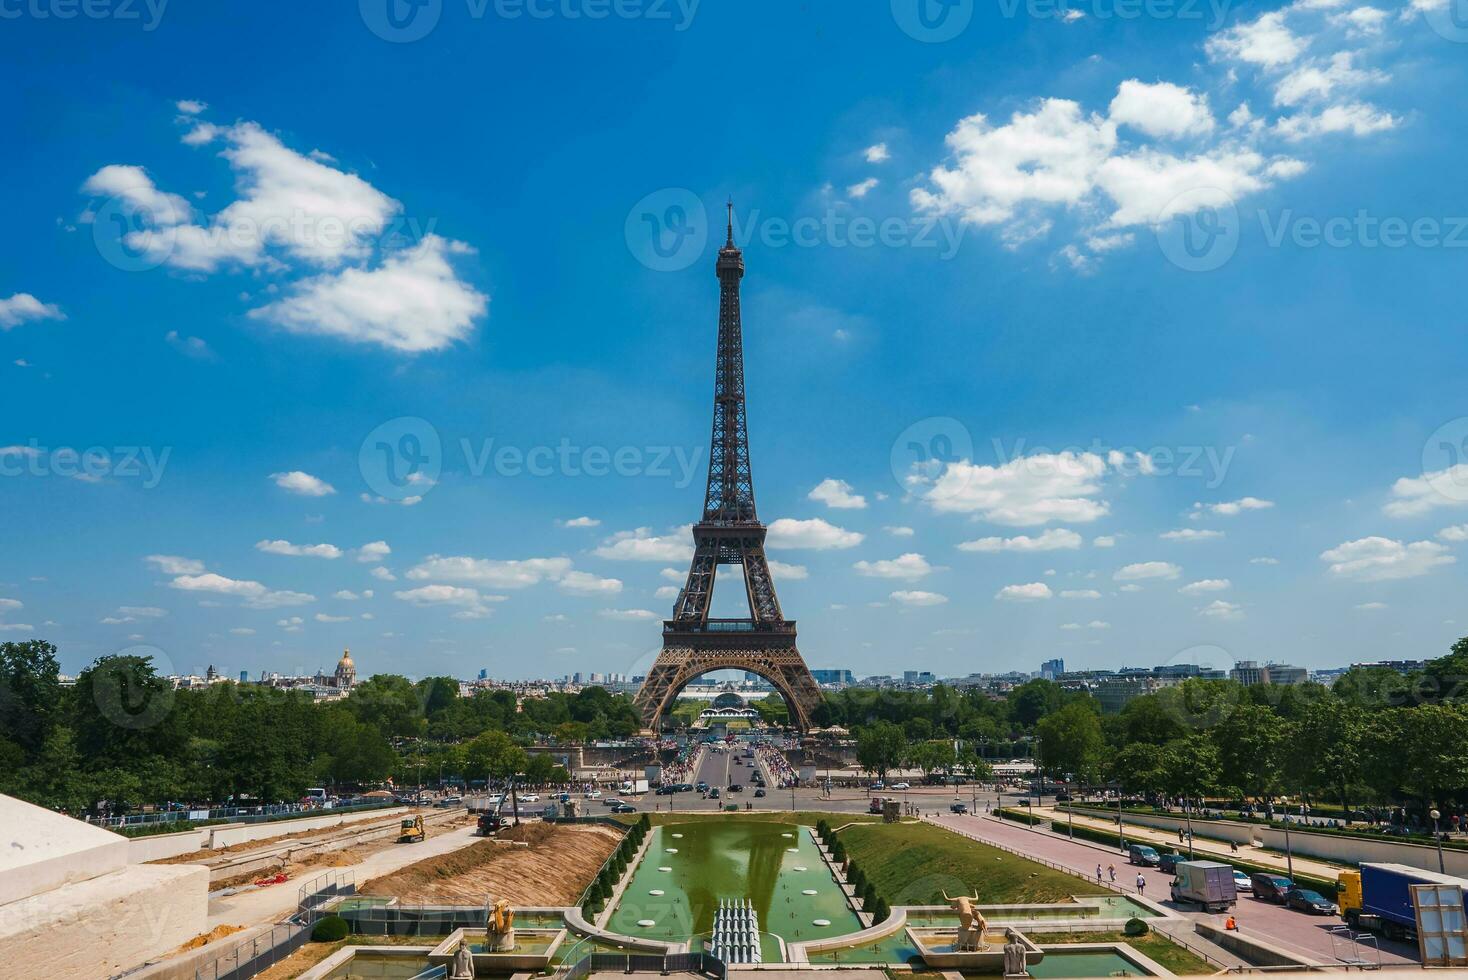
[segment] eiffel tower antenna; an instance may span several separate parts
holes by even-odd
[[[752,476],[746,412],[740,285],[745,269],[743,254],[733,241],[732,200],[728,202],[727,242],[718,252],[715,269],[720,288],[713,413],[709,466],[702,518],[693,528],[695,549],[686,583],[677,596],[672,619],[664,621],[663,647],[635,700],[646,727],[655,731],[680,690],[696,677],[717,669],[744,669],[771,681],[789,706],[792,724],[807,730],[822,699],[819,688],[796,647],[796,622],[784,618],[764,553],[766,526],[758,520]],[[709,617],[717,569],[725,565],[741,566],[749,616],[723,620]]]

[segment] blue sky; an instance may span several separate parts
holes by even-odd
[[[1438,654],[1458,635],[1468,503],[1463,315],[1465,18],[1446,1],[1304,0],[1282,4],[886,3],[439,2],[245,6],[97,3],[86,16],[59,0],[0,3],[9,234],[0,243],[0,499],[9,518],[0,563],[0,631],[56,641],[66,670],[140,644],[174,670],[316,670],[351,646],[361,670],[523,676],[646,669],[684,571],[705,468],[717,303],[712,257],[730,196],[747,265],[744,308],[755,480],[782,601],[812,665],[876,672],[1029,670],[1054,655],[1077,667],[1269,658],[1312,666]]]

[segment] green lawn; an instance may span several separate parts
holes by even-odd
[[[1174,973],[1180,975],[1215,974],[1218,968],[1154,930],[1141,937],[1130,937],[1121,932],[1112,932],[1027,933],[1028,938],[1040,945],[1082,943],[1126,943]]]
[[[1109,894],[1105,889],[1083,879],[952,833],[932,825],[913,823],[886,824],[872,823],[848,828],[839,834],[849,856],[856,861],[890,906],[944,904],[942,894],[978,894],[981,904],[1057,903],[1075,895]]]

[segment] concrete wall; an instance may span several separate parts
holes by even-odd
[[[1438,869],[1437,849],[1430,845],[1292,830],[1288,836],[1292,853],[1350,866],[1363,862],[1398,863],[1434,871]],[[1281,853],[1285,852],[1285,833],[1282,829],[1233,821],[1193,821],[1193,831],[1197,837],[1246,844],[1252,842]],[[1146,826],[1175,832],[1186,825],[1184,818],[1160,815],[1136,815],[1124,814],[1125,824]],[[1468,851],[1445,849],[1443,855],[1447,873],[1468,878]],[[1093,810],[1076,809],[1078,815],[1098,816]]]
[[[1293,953],[1271,943],[1255,938],[1247,938],[1237,931],[1229,931],[1202,921],[1196,923],[1195,930],[1199,935],[1220,946],[1254,966],[1281,967],[1320,966],[1319,962]]]
[[[127,840],[120,835],[12,797],[0,795],[0,907],[38,895],[68,884],[76,883],[121,869],[128,863]]]
[[[138,864],[170,858],[191,853],[207,846],[211,828],[199,828],[183,832],[128,839],[128,859],[130,863]]]
[[[319,816],[252,824],[221,824],[178,833],[127,839],[127,858],[130,863],[138,864],[167,859],[203,849],[211,849],[298,833],[396,816],[407,809],[399,807],[334,815],[329,810]]]
[[[145,865],[126,868],[0,907],[0,971],[9,980],[54,980],[59,977],[100,978],[118,974],[165,953],[206,931],[208,875],[203,867],[191,865]]]

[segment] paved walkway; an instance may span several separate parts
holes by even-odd
[[[1236,859],[1286,872],[1291,863],[1283,853],[1250,844],[1241,844],[1235,853],[1226,842],[1206,838],[1195,833],[1192,849],[1200,859],[1216,859],[1226,863]],[[1126,840],[1153,844],[1162,854],[1174,850],[1187,854],[1188,845],[1179,843],[1177,833],[1163,829],[1148,827],[1123,820]],[[1295,873],[1335,881],[1343,867],[1316,859],[1294,855],[1292,865]],[[1052,820],[1057,833],[1064,834],[1072,814],[1048,806],[1034,808],[1034,815]],[[1074,814],[1075,826],[1084,826],[1112,833],[1116,832],[1116,820]]]
[[[1170,874],[1128,865],[1117,849],[1041,831],[995,817],[943,814],[925,819],[975,838],[994,842],[1051,863],[1080,876],[1094,880],[1098,864],[1108,880],[1107,868],[1115,864],[1118,884],[1126,885],[1126,891],[1135,893],[1139,872],[1144,882],[1143,895],[1194,921],[1206,921],[1221,927],[1227,916],[1199,913],[1190,906],[1174,906],[1169,900]],[[1349,955],[1343,946],[1338,952],[1329,931],[1343,922],[1336,916],[1314,916],[1243,896],[1232,910],[1241,931],[1329,965],[1341,962],[1340,956]],[[1381,940],[1381,963],[1386,966],[1417,963],[1415,946]],[[1365,955],[1374,963],[1376,955],[1368,951]],[[1189,942],[1196,943],[1196,938],[1185,936]]]

